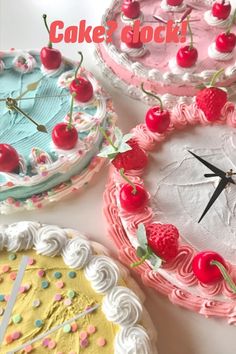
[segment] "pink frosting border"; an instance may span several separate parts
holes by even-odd
[[[191,268],[191,262],[196,250],[185,244],[181,244],[179,253],[176,258],[165,267],[165,269],[175,274],[176,278],[182,282],[187,288],[182,289],[172,284],[159,273],[154,273],[147,262],[134,269],[141,277],[144,284],[167,296],[171,302],[199,313],[207,317],[213,316],[226,318],[229,324],[236,324],[236,295],[232,293],[227,284],[223,281],[215,285],[207,286],[199,282],[194,275]],[[117,197],[119,190],[123,182],[114,167],[110,167],[109,180],[104,195],[104,214],[108,224],[108,232],[118,248],[119,260],[128,266],[137,259],[134,247],[133,248],[126,232],[127,231],[134,235],[138,224],[141,222],[145,224],[152,222],[152,210],[148,205],[142,213],[132,214],[123,211],[120,206]],[[188,106],[183,103],[174,107],[171,112],[171,126],[165,134],[159,134],[150,132],[145,124],[140,124],[131,131],[144,151],[148,153],[154,149],[172,133],[179,129],[183,129],[188,126],[201,125],[213,125],[206,118],[203,112],[194,104]],[[221,119],[213,123],[219,125],[226,124],[236,129],[236,106],[229,101],[222,110]],[[134,181],[143,184],[142,175],[142,171],[136,171],[135,173],[131,172],[129,178]],[[232,277],[236,280],[236,266],[228,263],[228,268]],[[196,286],[201,295],[196,295],[185,289]],[[215,300],[213,297],[217,295],[224,295],[224,299]],[[124,224],[128,225],[125,231]]]

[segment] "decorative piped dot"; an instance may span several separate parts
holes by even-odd
[[[17,257],[18,256],[14,253],[10,253],[12,254],[9,254],[8,259],[11,261],[15,260]]]
[[[12,272],[9,274],[9,278],[14,281],[16,279],[17,275],[17,273],[16,272]]]
[[[38,308],[41,304],[41,301],[39,299],[35,299],[32,303],[32,307],[34,308]]]
[[[80,344],[81,348],[85,348],[88,347],[89,343],[88,339],[87,338],[85,339],[80,341]]]
[[[43,321],[39,319],[35,321],[35,326],[38,328],[42,327],[44,323],[43,322]]]
[[[71,326],[71,330],[74,334],[78,329],[78,327],[77,323],[73,323]]]
[[[106,339],[101,337],[97,339],[97,345],[100,347],[104,347],[106,344]]]
[[[14,339],[13,338],[11,334],[10,334],[6,336],[5,340],[7,344],[8,344],[12,343]]]
[[[63,328],[63,332],[66,333],[70,333],[71,331],[71,325],[69,324],[65,325]]]
[[[27,283],[24,285],[25,291],[29,291],[31,287],[31,284],[29,283]]]
[[[90,324],[87,328],[87,332],[90,334],[94,334],[97,330],[95,326],[91,325]]]
[[[53,276],[57,279],[60,279],[62,277],[62,273],[57,271],[58,272],[54,272]]]
[[[28,353],[32,352],[34,348],[33,347],[32,345],[29,345],[24,348],[24,353]]]
[[[20,323],[22,320],[22,316],[19,314],[15,315],[12,317],[12,319],[13,323],[16,324]]]
[[[57,345],[57,344],[54,340],[50,340],[48,346],[49,349],[54,349]]]
[[[60,294],[55,294],[54,299],[56,301],[61,301],[62,299],[62,295]]]
[[[40,270],[39,269],[37,273],[40,278],[44,277],[45,275],[45,270],[41,269]]]
[[[12,333],[12,336],[13,340],[17,340],[22,336],[21,332],[17,331],[16,331]]]
[[[0,302],[4,302],[5,300],[5,295],[1,294],[0,295]]]
[[[12,268],[8,265],[3,265],[2,268],[1,267],[3,273],[6,273],[10,271],[11,269]]]
[[[8,302],[10,298],[10,295],[5,295],[4,298],[5,301]]]
[[[76,272],[75,271],[71,271],[68,273],[68,277],[72,279],[74,279],[76,276]]]
[[[28,266],[29,264],[30,266],[35,264],[36,262],[36,260],[32,258],[29,258],[28,262]]]
[[[64,305],[67,306],[71,306],[72,304],[72,300],[68,298],[64,300]]]
[[[76,294],[75,295],[75,291],[71,290],[68,290],[67,295],[69,298],[73,299],[74,298]]]
[[[80,332],[79,336],[81,340],[83,340],[87,338],[88,337],[88,333],[85,331],[81,331],[83,332]]]
[[[43,338],[42,345],[44,347],[48,347],[49,344],[51,340],[50,338],[45,338],[44,340]]]
[[[45,280],[46,281],[42,281],[41,286],[43,289],[47,289],[49,286],[49,282]]]
[[[64,284],[65,285],[63,281],[61,280],[56,282],[56,287],[60,289],[64,288]]]

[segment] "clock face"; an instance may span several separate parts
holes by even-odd
[[[211,249],[219,253],[226,259],[236,264],[236,186],[233,184],[229,184],[226,189],[222,192],[200,223],[198,221],[215,190],[221,178],[215,177],[207,178],[203,175],[211,172],[208,168],[201,163],[188,152],[189,150],[200,156],[222,170],[226,172],[232,169],[236,172],[236,134],[232,128],[225,126],[212,126],[210,127],[196,127],[172,135],[170,139],[163,143],[154,157],[150,170],[152,172],[145,177],[148,189],[151,193],[151,201],[154,214],[155,220],[164,223],[170,223],[176,226],[180,232],[183,242],[191,245],[194,249],[199,251],[207,249]]]

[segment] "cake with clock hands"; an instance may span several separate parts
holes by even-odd
[[[145,94],[156,100],[157,104],[148,109],[143,123],[138,125],[127,135],[123,136],[126,145],[116,145],[101,152],[100,156],[108,157],[111,161],[108,183],[104,193],[104,212],[107,223],[108,234],[112,237],[119,251],[119,260],[131,267],[139,274],[144,284],[167,296],[173,303],[190,309],[207,317],[214,316],[224,318],[231,324],[236,324],[235,305],[236,282],[235,221],[235,190],[236,109],[235,104],[230,102],[226,89],[214,85],[224,73],[224,68],[213,75],[210,82],[203,88],[199,89],[193,103],[189,105],[183,103],[175,105],[172,109],[166,107],[160,97],[147,89],[144,82],[139,89]]]
[[[208,82],[213,74],[221,68],[225,69],[216,86],[229,87],[229,96],[233,91],[232,84],[236,82],[236,58],[235,13],[231,1],[221,0],[214,1],[174,0],[120,0],[113,1],[103,17],[102,24],[106,25],[107,21],[112,20],[117,21],[117,28],[114,32],[112,41],[108,43],[104,42],[97,45],[96,50],[97,57],[103,72],[113,83],[117,87],[132,97],[146,102],[151,105],[155,102],[152,97],[145,95],[140,88],[143,81],[146,88],[161,97],[166,106],[170,108],[179,103],[192,103],[198,89],[197,85]],[[127,27],[125,39],[121,35],[126,26],[130,26],[129,32]],[[168,41],[172,34],[176,33],[177,37],[170,42]],[[172,27],[171,35],[167,35],[167,28]],[[183,28],[186,33],[183,37]]]
[[[0,226],[0,274],[1,284],[0,297],[1,353],[49,353],[53,352],[73,354],[81,352],[86,353],[106,353],[123,354],[129,351],[135,354],[142,353],[152,354],[157,353],[155,330],[143,304],[144,296],[138,286],[131,278],[126,269],[120,264],[112,260],[105,248],[97,243],[90,241],[76,230],[62,228],[52,225],[45,225],[35,222],[27,222],[24,221],[9,225]],[[16,292],[16,298],[12,306],[12,300]]]
[[[0,52],[0,104],[1,108],[0,139],[0,213],[5,214],[19,210],[40,208],[48,203],[57,201],[61,198],[78,190],[87,185],[96,172],[101,168],[103,160],[96,157],[105,142],[99,130],[100,126],[109,131],[112,139],[116,117],[111,100],[107,95],[91,73],[82,67],[83,59],[83,54],[79,51],[79,63],[63,57],[60,51],[53,47],[51,42],[39,51],[23,51],[13,50]],[[44,22],[48,31],[47,16],[43,15]]]

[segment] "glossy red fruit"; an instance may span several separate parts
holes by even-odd
[[[78,140],[78,133],[76,129],[73,125],[69,126],[67,122],[61,122],[55,126],[52,132],[52,139],[55,145],[59,148],[65,150],[69,150],[74,148]]]
[[[168,224],[160,224],[154,223],[146,226],[146,231],[148,243],[154,253],[165,261],[169,261],[173,259],[177,256],[178,252],[179,245],[178,243],[179,233],[177,229],[174,225]]]
[[[160,106],[153,106],[147,111],[145,119],[146,124],[149,130],[160,134],[165,132],[168,128],[170,124],[170,114],[168,110],[164,109],[162,110]]]
[[[116,168],[117,170],[124,169],[124,171],[136,170],[140,170],[146,167],[148,160],[146,153],[140,148],[138,144],[134,139],[131,139],[126,143],[133,149],[122,153],[118,153],[114,159],[113,158],[112,163]]]
[[[140,3],[137,1],[128,0],[124,0],[122,6],[122,11],[124,15],[128,18],[133,19],[138,18],[140,15]]]
[[[126,44],[129,48],[140,48],[144,45],[143,44],[140,39],[140,36],[137,42],[136,43],[132,42],[134,41],[134,34],[133,30],[129,30],[131,31],[128,31],[127,35]]]
[[[62,56],[60,51],[56,49],[48,47],[43,47],[41,50],[40,54],[40,58],[43,65],[46,69],[50,70],[54,70],[59,68],[61,64],[62,60]]]
[[[11,145],[7,144],[0,144],[0,171],[3,172],[12,172],[17,171],[17,170],[19,166],[19,156],[17,152]]]
[[[218,267],[216,265],[212,265],[211,262],[213,261],[217,261],[223,265],[226,269],[226,264],[224,260],[218,253],[210,251],[205,251],[198,253],[194,258],[192,264],[192,268],[195,275],[199,281],[205,284],[213,284],[218,282],[222,280],[223,278],[222,274]]]
[[[233,33],[228,33],[230,34],[224,33],[222,33],[218,35],[216,39],[216,49],[220,52],[225,53],[232,52],[236,45],[236,35]]]
[[[223,90],[219,88],[215,87],[209,87],[199,91],[196,97],[196,101],[198,108],[200,108],[204,113],[208,121],[215,121],[219,119],[221,115],[221,111],[224,106],[227,102],[227,93]]]
[[[196,62],[198,58],[198,52],[196,48],[192,47],[192,48],[188,45],[179,49],[177,53],[176,58],[177,63],[180,67],[187,68],[192,67]]]
[[[212,8],[212,12],[213,16],[218,18],[219,19],[224,20],[228,18],[230,14],[231,10],[231,5],[229,1],[224,1],[224,0],[220,2],[218,1],[214,2]]]
[[[167,0],[167,4],[170,6],[180,6],[183,2],[183,0]]]
[[[75,99],[80,102],[88,102],[93,96],[93,87],[90,81],[83,77],[78,77],[72,81],[70,85],[70,90],[71,94],[75,93],[76,94]]]
[[[129,212],[134,212],[142,210],[146,205],[148,200],[148,195],[145,189],[141,186],[136,184],[136,193],[134,193],[134,187],[129,184],[124,184],[120,191],[120,199],[121,207],[125,210]]]

